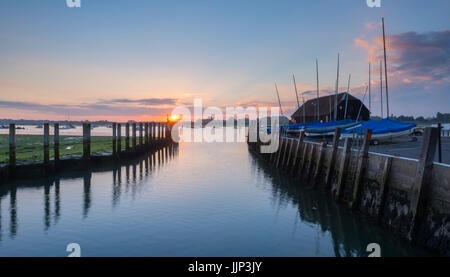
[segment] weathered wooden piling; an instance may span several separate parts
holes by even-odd
[[[59,123],[54,123],[54,157],[55,167],[57,167],[59,166],[60,156],[60,148],[59,150],[60,144],[59,125]]]
[[[117,125],[116,123],[112,123],[112,152],[113,156],[116,156],[117,146]]]
[[[156,123],[158,124],[158,139],[159,141],[162,137],[161,136],[162,131],[162,127],[160,122]]]
[[[302,148],[302,152],[299,164],[299,168],[297,170],[296,176],[295,174],[294,177],[299,176],[300,178],[303,176],[305,167],[306,167],[307,155],[309,149],[311,145],[311,143],[304,143],[304,145]]]
[[[285,145],[286,138],[280,137],[280,144],[278,152],[276,156],[275,163],[275,167],[279,169],[280,161],[282,158],[283,153]]]
[[[156,128],[155,126],[155,122],[151,122],[149,128],[149,132],[150,132],[149,136],[150,136],[149,138],[151,142],[154,142],[155,140],[155,131],[156,133],[155,128]]]
[[[143,124],[141,121],[139,124],[139,145],[142,146],[143,142]]]
[[[331,178],[336,160],[336,155],[339,144],[339,140],[341,135],[341,128],[336,128],[335,133],[333,138],[330,162],[330,164],[327,170],[325,178],[325,186],[328,188],[330,186]]]
[[[340,163],[339,170],[338,180],[337,181],[335,195],[336,199],[340,200],[342,196],[343,189],[345,184],[344,185],[345,178],[347,174],[347,170],[350,157],[351,150],[352,140],[351,138],[346,138],[345,140],[344,147],[342,150]]]
[[[121,131],[122,127],[120,123],[118,123],[117,126],[117,153],[120,154],[122,150],[122,136]]]
[[[353,208],[358,204],[358,200],[360,199],[360,185],[362,181],[363,176],[365,172],[364,172],[367,166],[368,158],[368,152],[372,134],[372,130],[368,130],[366,129],[364,134],[364,138],[361,150],[359,154],[358,161],[355,178],[353,188],[352,199],[350,203],[350,207]]]
[[[125,126],[125,148],[127,152],[130,148],[130,127],[129,123],[126,123]]]
[[[135,151],[136,149],[136,123],[132,123],[132,147]]]
[[[306,179],[309,180],[310,175],[311,175],[313,163],[313,161],[315,153],[316,146],[315,144],[311,144],[311,148],[309,152],[308,159],[308,161],[306,173]]]
[[[319,180],[319,175],[321,172],[321,170],[327,146],[327,142],[322,142],[320,146],[319,152],[319,156],[317,161],[313,177],[313,186],[315,186],[318,184]]]
[[[409,236],[410,239],[414,239],[417,229],[418,221],[423,218],[425,206],[425,195],[428,191],[428,186],[432,176],[433,161],[436,151],[436,146],[439,134],[439,128],[431,128],[427,127],[424,132],[422,147],[418,165],[417,166],[414,182],[411,193],[410,208],[412,216],[412,221]]]
[[[299,160],[301,153],[302,147],[304,146],[305,132],[302,130],[300,133],[299,138],[298,138],[296,147],[295,147],[293,159],[290,173],[291,175],[295,175],[296,173],[297,167],[298,169]]]
[[[377,213],[377,222],[380,224],[383,216],[383,208],[385,205],[387,194],[387,183],[393,159],[392,157],[386,157],[381,172],[378,172],[377,176],[380,184],[379,195],[379,199],[378,197],[376,205]]]
[[[442,127],[441,123],[438,123],[438,129],[439,133],[438,138],[438,162],[441,163],[442,163],[442,152],[441,137],[441,133]]]
[[[90,158],[91,142],[91,128],[90,124],[84,123],[83,126],[83,158],[87,159]]]
[[[148,145],[149,141],[149,123],[147,122],[145,122],[145,145]]]
[[[50,137],[49,130],[49,124],[47,123],[45,123],[43,127],[44,133],[44,140],[43,144],[44,148],[44,166],[47,170],[48,169],[50,161],[50,140],[49,135]]]
[[[9,167],[11,175],[13,175],[14,172],[16,167],[16,133],[15,124],[10,124],[9,129]]]

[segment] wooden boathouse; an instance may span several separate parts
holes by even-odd
[[[318,121],[318,112],[319,114],[319,121],[326,122],[334,120],[335,102],[335,95],[334,94],[312,99],[311,99],[306,102],[297,109],[292,116],[292,119],[297,123],[306,123]],[[337,94],[337,108],[338,106],[337,120],[348,119],[357,120],[359,115],[359,120],[365,121],[370,119],[370,113],[367,107],[362,102],[362,101],[346,92]],[[345,114],[346,104],[347,106],[347,113]]]

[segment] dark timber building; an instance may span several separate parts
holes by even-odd
[[[319,102],[319,117],[321,122],[334,121],[335,100],[335,96],[333,93],[332,95],[320,97],[319,99],[315,98],[308,101],[297,109],[292,116],[292,118],[296,123],[311,122],[317,121],[317,107]],[[337,96],[337,108],[338,106],[337,120],[341,120],[344,119],[346,102],[346,98],[348,94],[347,112],[346,119],[350,119],[357,120],[359,110],[361,109],[359,120],[365,121],[370,119],[370,113],[366,106],[357,98],[347,93],[339,93]]]

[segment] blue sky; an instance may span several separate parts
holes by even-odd
[[[391,111],[395,114],[432,116],[437,112],[449,112],[450,92],[449,69],[446,62],[450,62],[449,19],[450,1],[382,0],[382,8],[368,8],[365,0],[269,1],[164,1],[82,0],[82,8],[68,8],[64,0],[27,1],[23,0],[3,0],[0,9],[0,58],[3,62],[0,68],[0,117],[60,118],[99,119],[139,119],[162,116],[173,108],[174,103],[190,105],[195,97],[203,98],[205,105],[223,106],[240,104],[277,105],[273,82],[279,83],[282,100],[286,110],[292,110],[296,104],[291,74],[296,74],[299,92],[315,88],[315,58],[319,59],[321,89],[326,95],[335,85],[337,52],[341,53],[341,90],[346,90],[348,74],[352,74],[352,92],[360,97],[368,80],[368,60],[376,62],[376,56],[368,53],[377,46],[375,38],[381,34],[380,19],[385,17],[389,43],[395,41],[389,50],[393,60],[390,85]],[[374,114],[379,113],[378,88],[372,99]],[[440,79],[428,78],[424,68],[439,71]],[[416,56],[424,57],[419,63],[411,64]],[[377,71],[371,78],[378,79]]]

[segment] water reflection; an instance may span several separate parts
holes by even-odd
[[[12,238],[16,237],[19,229],[18,221],[17,198],[17,190],[28,187],[43,187],[43,221],[44,231],[47,233],[52,226],[57,224],[61,216],[61,189],[60,184],[61,180],[67,179],[74,180],[81,179],[83,184],[82,195],[82,215],[84,219],[88,218],[93,201],[91,191],[91,186],[93,173],[98,172],[111,172],[112,176],[112,187],[111,204],[113,208],[118,206],[122,197],[122,187],[125,182],[125,194],[131,186],[133,200],[137,189],[147,183],[147,181],[155,172],[155,156],[158,155],[158,166],[162,166],[162,163],[166,163],[177,156],[177,145],[172,145],[167,147],[166,153],[171,153],[161,156],[162,149],[134,161],[115,165],[111,168],[100,168],[95,171],[85,171],[81,173],[72,173],[65,176],[56,176],[48,179],[40,180],[23,180],[11,183],[0,187],[0,241],[1,243],[4,230],[2,223],[3,223],[4,213],[2,207],[2,202],[9,194],[9,236]],[[54,196],[52,204],[52,187],[54,187]],[[132,176],[130,179],[130,166],[132,172]],[[124,170],[125,178],[121,177]],[[52,207],[55,208],[52,214]],[[139,176],[137,172],[139,169]]]
[[[294,233],[299,219],[299,221],[310,224],[314,224],[317,230],[315,236],[315,255],[319,257],[321,252],[320,243],[327,234],[331,235],[334,254],[337,257],[356,257],[360,256],[367,257],[366,247],[370,243],[380,243],[383,251],[386,255],[399,256],[411,256],[411,252],[420,255],[427,255],[431,254],[422,249],[417,249],[402,241],[386,230],[382,229],[361,216],[336,203],[331,196],[300,183],[287,176],[283,172],[274,169],[267,164],[253,155],[252,164],[252,170],[255,178],[261,180],[265,178],[271,179],[271,190],[273,205],[277,206],[277,209],[281,209],[289,205],[293,205],[297,207],[298,211],[298,218],[294,225]]]

